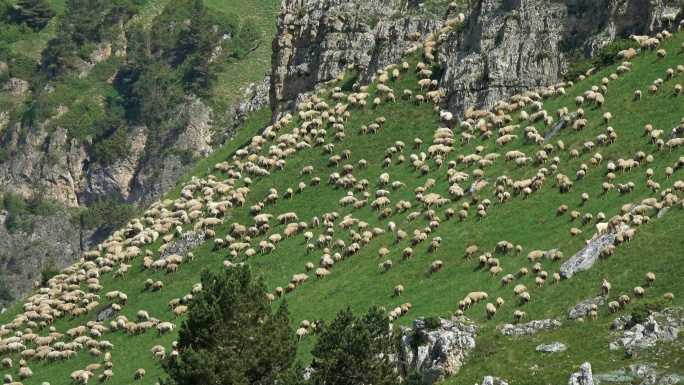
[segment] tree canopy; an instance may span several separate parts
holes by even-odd
[[[203,271],[201,279],[203,291],[195,296],[189,307],[187,320],[179,328],[178,344],[179,360],[167,360],[163,365],[169,377],[163,384],[226,384],[270,384],[283,383],[288,378],[301,378],[301,372],[295,364],[297,341],[292,325],[292,320],[284,300],[275,312],[271,312],[263,279],[252,279],[249,266],[237,266],[217,271]]]
[[[390,359],[390,355],[396,351],[392,332],[389,327],[389,320],[386,313],[375,307],[370,308],[364,316],[355,316],[349,307],[340,311],[335,319],[321,331],[313,349],[314,360],[311,365],[314,371],[311,378],[314,384],[337,385],[367,384],[380,385],[397,384],[398,376],[395,370],[395,365]]]
[[[46,0],[19,0],[16,5],[19,7],[18,16],[19,21],[24,23],[36,31],[43,29],[45,27],[55,14],[54,10],[51,7]]]

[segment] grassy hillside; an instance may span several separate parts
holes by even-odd
[[[259,242],[286,230],[275,218],[282,213],[295,212],[299,221],[310,223],[311,219],[334,211],[339,214],[332,238],[351,245],[349,230],[340,230],[339,223],[347,214],[368,224],[368,229],[387,229],[390,221],[410,235],[399,242],[390,230],[373,238],[355,255],[337,262],[326,279],[317,280],[314,275],[285,297],[297,324],[301,320],[330,319],[346,304],[361,313],[373,304],[390,309],[409,301],[413,309],[395,323],[407,327],[418,316],[450,316],[457,309],[458,301],[471,291],[487,291],[490,302],[501,296],[506,302],[493,319],[487,321],[483,304],[475,305],[464,314],[483,327],[474,353],[461,372],[445,383],[473,383],[488,374],[509,378],[510,383],[562,383],[581,362],[591,361],[596,372],[610,371],[634,362],[622,350],[608,351],[609,326],[614,317],[630,314],[633,304],[613,315],[601,306],[597,320],[580,324],[567,321],[556,331],[519,339],[503,337],[494,328],[513,321],[513,310],[527,311],[526,320],[564,317],[575,303],[599,295],[603,278],[611,281],[610,301],[638,286],[645,286],[644,273],[653,271],[657,278],[653,288],[647,288],[644,301],[659,298],[667,291],[675,294],[673,305],[681,306],[684,286],[677,272],[682,268],[678,235],[684,228],[680,202],[660,219],[649,209],[650,224],[638,227],[633,241],[617,247],[614,257],[600,261],[590,270],[553,285],[550,276],[594,235],[598,212],[611,219],[627,203],[637,204],[645,198],[657,197],[682,177],[679,170],[667,179],[665,167],[674,167],[683,152],[679,149],[659,151],[644,131],[645,124],[664,130],[663,139],[680,123],[683,99],[675,96],[675,85],[684,79],[681,74],[665,81],[654,96],[645,91],[654,79],[665,78],[665,70],[684,63],[679,47],[684,35],[675,34],[660,45],[669,55],[659,60],[654,52],[645,52],[634,58],[632,70],[609,82],[602,109],[585,102],[582,106],[589,124],[580,132],[566,127],[548,141],[554,148],[549,157],[560,157],[557,173],[567,174],[574,184],[569,192],[561,193],[552,173],[528,199],[509,188],[510,201],[499,205],[493,182],[503,174],[516,181],[534,177],[547,164],[504,162],[504,153],[517,149],[532,157],[546,144],[527,143],[522,130],[531,123],[517,119],[520,110],[511,113],[518,138],[502,148],[495,142],[498,128],[488,140],[479,133],[468,143],[460,140],[459,126],[454,127],[454,145],[440,169],[430,157],[425,162],[430,170],[424,174],[412,167],[410,154],[428,153],[436,128],[443,126],[431,103],[418,104],[399,98],[405,88],[422,95],[412,70],[387,83],[395,92],[398,101],[371,107],[378,83],[371,84],[366,108],[348,108],[344,139],[335,140],[335,127],[326,127],[325,143],[335,143],[332,155],[315,145],[287,157],[283,169],[272,168],[266,178],[242,172],[253,180],[244,206],[234,205],[214,231],[225,240],[234,223],[253,226],[249,207],[266,199],[273,187],[279,192],[278,204],[267,204],[261,212],[273,215],[268,233],[251,238],[251,245],[258,253],[248,262],[256,273],[263,275],[270,290],[287,285],[293,274],[304,272],[307,261],[318,267],[323,251],[319,246],[309,254],[301,232],[279,242],[273,253],[259,253]],[[193,251],[195,260],[182,263],[177,274],[142,269],[142,256],[135,258],[125,280],[106,273],[98,280],[103,288],[97,311],[109,302],[103,293],[119,289],[129,296],[120,314],[134,322],[138,310],[145,309],[153,317],[180,325],[185,316],[175,319],[167,303],[188,293],[204,268],[219,269],[230,254],[226,248],[215,250],[211,238]],[[467,191],[473,181],[488,181],[477,195],[492,202],[483,220],[477,220],[477,204],[471,194],[440,207],[431,206],[440,222],[423,243],[412,245],[413,232],[430,226],[423,207],[413,191],[434,178],[435,185],[424,192],[450,197],[446,163],[475,152],[477,146],[484,146],[482,154],[497,153],[501,155],[478,180],[471,175],[479,166],[457,163],[454,168],[471,176],[460,186]],[[139,383],[153,383],[164,373],[148,349],[160,343],[170,351],[174,333],[159,337],[154,330],[138,335],[114,330],[100,338],[113,343],[114,384],[130,383],[137,368],[144,367],[149,375]],[[82,351],[74,358],[58,363],[28,361],[35,375],[24,384],[65,382],[71,372],[102,360]],[[206,178],[207,170],[224,161],[237,168],[236,152],[250,143],[250,133],[265,125],[266,111],[254,116],[242,134],[196,168],[196,176]],[[559,261],[539,261],[550,278],[538,288],[532,273],[501,287],[501,276],[532,265],[525,257],[532,250],[547,250],[558,247],[566,257]],[[368,180],[369,204],[361,208],[341,207],[337,202],[349,192],[363,200],[363,191],[326,184],[331,173],[342,172],[344,165],[352,165],[356,181]],[[553,117],[558,108],[576,109],[574,99],[615,71],[616,64],[566,89],[566,95],[543,100],[543,108]],[[607,180],[607,163],[634,157],[639,150],[653,157],[653,161],[627,172],[616,171],[613,184],[634,182],[634,191],[622,194],[615,189],[604,195],[601,184]],[[380,211],[371,208],[381,173],[389,173],[390,182],[401,181],[406,185],[396,190],[388,188],[391,209],[401,200],[411,202],[411,209],[379,219]],[[557,340],[570,346],[561,357],[536,354],[533,349],[538,344]],[[616,142],[582,153],[582,144],[606,133],[609,125],[617,132]],[[480,266],[477,256],[487,252],[499,258],[503,272],[494,278]],[[91,320],[93,313],[73,318],[67,315],[53,325],[60,333]],[[495,253],[495,246],[501,239],[523,247],[522,255]],[[532,301],[520,306],[512,291],[518,282],[527,285]],[[276,134],[299,132],[297,141],[303,141],[302,122],[296,116]],[[675,363],[681,353],[654,358],[671,372],[684,373]],[[445,219],[447,208],[459,212],[464,202],[470,203],[467,220]],[[300,344],[300,358],[308,363],[315,336],[307,336]],[[359,127],[371,125],[378,116],[387,120],[376,134],[359,134]],[[385,151],[399,140],[407,145],[384,166]],[[593,214],[594,220],[584,225],[569,218],[572,210]],[[164,281],[163,291],[147,291],[143,282],[148,279]],[[269,147],[276,144],[268,142],[249,158],[257,164],[259,155],[269,159]],[[8,323],[24,310],[18,305],[0,317],[0,322]],[[647,187],[646,168],[654,169],[652,180],[660,184],[660,191],[654,192]],[[355,80],[353,72],[337,85],[348,95]],[[351,157],[329,166],[329,158],[348,149]],[[428,276],[428,268],[435,259],[443,261],[442,271]],[[598,151],[604,157],[600,167],[592,166],[589,159]],[[442,237],[441,247],[431,252],[428,247],[433,237]],[[479,246],[474,259],[464,258],[467,246]],[[574,180],[582,164],[589,165],[585,179]],[[156,259],[162,238],[141,250],[152,250]],[[399,283],[405,288],[402,297],[393,296],[393,287]],[[402,260],[402,249],[413,247],[413,258]],[[377,265],[388,258],[394,266],[386,272]],[[556,208],[565,203],[569,213],[557,217]],[[325,228],[308,228],[313,234],[313,244]],[[540,122],[533,124],[542,136],[549,128]],[[229,177],[218,170],[211,171],[219,182]],[[179,199],[181,186],[168,194],[169,199]],[[614,118],[604,125],[602,115],[609,110]],[[641,101],[632,98],[636,88],[644,92]],[[311,175],[299,174],[306,165],[314,167]],[[320,94],[333,107],[330,90]],[[388,257],[378,258],[380,248],[389,248]],[[309,185],[312,177],[321,177],[320,186]],[[577,160],[569,156],[571,149],[581,150]],[[570,228],[581,228],[581,234],[572,238]],[[422,139],[422,148],[413,148],[414,138]],[[289,187],[295,191],[290,200],[283,197]],[[412,69],[421,57],[408,57]],[[406,220],[410,212],[420,213],[414,221]],[[194,228],[194,222],[182,225],[184,232]],[[555,147],[558,139],[565,143],[565,151]],[[233,262],[245,261],[243,250]],[[589,194],[589,200],[582,204],[581,193]],[[362,158],[368,163],[365,169],[357,164]],[[236,180],[235,188],[244,186],[243,180]],[[230,198],[214,195],[214,202]],[[16,374],[16,367],[0,372]],[[538,365],[531,378],[529,368]],[[344,252],[331,247],[331,254]],[[298,183],[307,185],[298,193]],[[33,331],[47,336],[48,330]]]

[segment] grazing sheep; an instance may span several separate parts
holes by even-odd
[[[617,312],[620,308],[620,303],[617,301],[611,301],[610,303],[609,301],[608,307],[610,312],[613,313]]]
[[[645,276],[645,278],[647,282],[649,287],[652,287],[654,282],[656,278],[654,273],[650,272],[648,272]]]
[[[428,275],[432,275],[432,274],[440,271],[442,267],[443,263],[441,260],[437,260],[432,263],[431,264],[429,268]]]
[[[601,287],[602,293],[602,295],[609,295],[609,293],[611,289],[611,284],[605,279],[603,279]]]
[[[530,300],[530,295],[528,292],[524,292],[520,294],[520,302],[521,304],[525,304],[529,302]]]
[[[390,269],[391,269],[392,265],[393,264],[391,260],[386,260],[378,265],[379,268],[384,268],[386,272],[387,271]]]
[[[516,323],[519,323],[521,320],[526,314],[525,312],[519,310],[515,310],[513,314],[515,319]]]
[[[396,285],[394,288],[394,294],[397,296],[399,296],[403,293],[404,289],[402,285]]]
[[[496,315],[497,309],[492,303],[487,303],[486,305],[486,309],[487,319],[491,319],[492,318]]]
[[[633,292],[635,296],[635,297],[640,299],[643,298],[644,294],[644,290],[642,287],[638,286],[633,289]]]
[[[146,372],[145,369],[141,368],[140,368],[136,370],[134,374],[134,379],[141,379],[145,376]]]
[[[663,294],[663,298],[666,300],[670,300],[670,301],[674,300],[674,294],[670,292]]]

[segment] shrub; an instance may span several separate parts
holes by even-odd
[[[47,265],[42,271],[41,269],[41,286],[43,287],[47,287],[47,284],[48,280],[57,275],[60,274],[60,270],[55,267],[51,265]]]
[[[619,51],[624,50],[631,48],[639,49],[639,43],[631,39],[628,40],[617,40],[601,48],[599,52],[596,56],[592,61],[593,65],[598,68],[603,68],[613,64],[618,61],[617,55]]]
[[[441,325],[441,321],[439,317],[437,316],[432,316],[428,317],[425,317],[425,323],[428,328],[433,329],[439,328]]]
[[[637,304],[633,307],[632,314],[632,318],[634,322],[638,323],[642,323],[646,321],[650,312],[655,311],[659,311],[669,306],[669,303],[665,300],[661,298],[650,300],[645,300]]]

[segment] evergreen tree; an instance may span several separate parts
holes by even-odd
[[[23,22],[36,31],[38,31],[45,27],[55,14],[54,10],[49,5],[46,0],[19,0],[17,3],[19,10],[18,14],[19,22]]]
[[[398,375],[395,370],[395,365],[388,356],[395,351],[393,336],[389,328],[389,320],[385,313],[373,307],[363,317],[354,316],[350,308],[340,311],[335,319],[320,333],[312,352],[315,358],[311,366],[315,371],[312,375],[313,384],[338,385],[354,385],[361,384],[384,385],[396,384]]]
[[[169,377],[164,384],[271,384],[282,383],[285,378],[297,378],[296,368],[293,364],[297,349],[297,343],[289,312],[284,301],[273,314],[266,297],[266,289],[262,279],[252,280],[249,266],[224,269],[218,272],[204,271],[201,280],[204,290],[194,298],[190,305],[187,319],[179,329],[178,343],[179,359],[166,361],[163,365]]]

